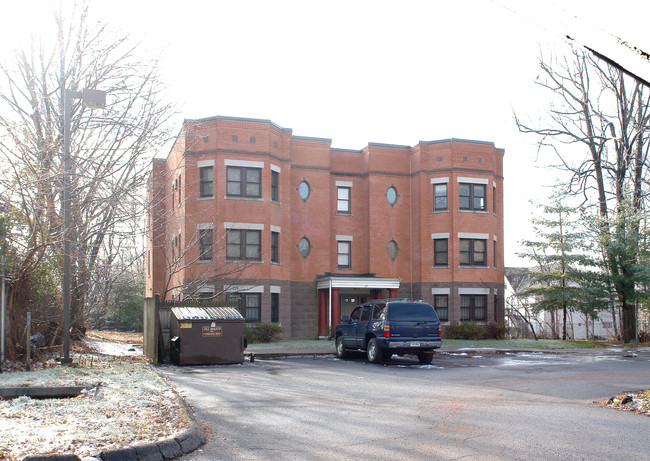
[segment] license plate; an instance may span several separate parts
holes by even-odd
[[[411,347],[418,347],[420,346],[420,342],[418,341],[412,341],[410,344]]]

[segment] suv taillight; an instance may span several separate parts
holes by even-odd
[[[438,336],[441,337],[442,337],[442,327],[443,326],[439,325],[439,329]]]
[[[390,337],[390,326],[389,324],[385,324],[383,327],[383,337]]]

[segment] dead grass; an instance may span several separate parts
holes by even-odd
[[[81,458],[85,456],[97,456],[103,450],[157,441],[171,437],[189,428],[190,424],[182,402],[143,357],[115,357],[100,355],[83,343],[74,342],[71,355],[75,366],[62,366],[54,359],[35,364],[31,371],[16,371],[1,374],[1,385],[13,387],[24,386],[58,386],[87,385],[88,389],[77,398],[39,400],[23,397],[11,400],[0,400],[0,460],[18,460],[28,455],[49,454],[75,454]],[[137,334],[110,334],[111,338],[120,337],[133,344]]]

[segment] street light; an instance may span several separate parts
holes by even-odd
[[[70,151],[70,136],[71,114],[72,99],[81,99],[84,106],[92,109],[105,107],[106,92],[98,90],[84,89],[82,92],[64,89],[64,147],[63,184],[63,208],[64,220],[63,233],[64,243],[63,254],[64,258],[63,295],[64,325],[64,333],[63,356],[60,363],[66,364],[72,362],[69,352],[70,326],[70,224],[70,216],[71,212],[70,207],[71,190],[70,179],[71,166]]]

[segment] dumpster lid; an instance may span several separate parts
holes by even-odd
[[[205,320],[209,321],[216,320],[244,320],[244,318],[237,309],[230,307],[174,307],[171,309],[172,313],[178,321],[197,320]]]

